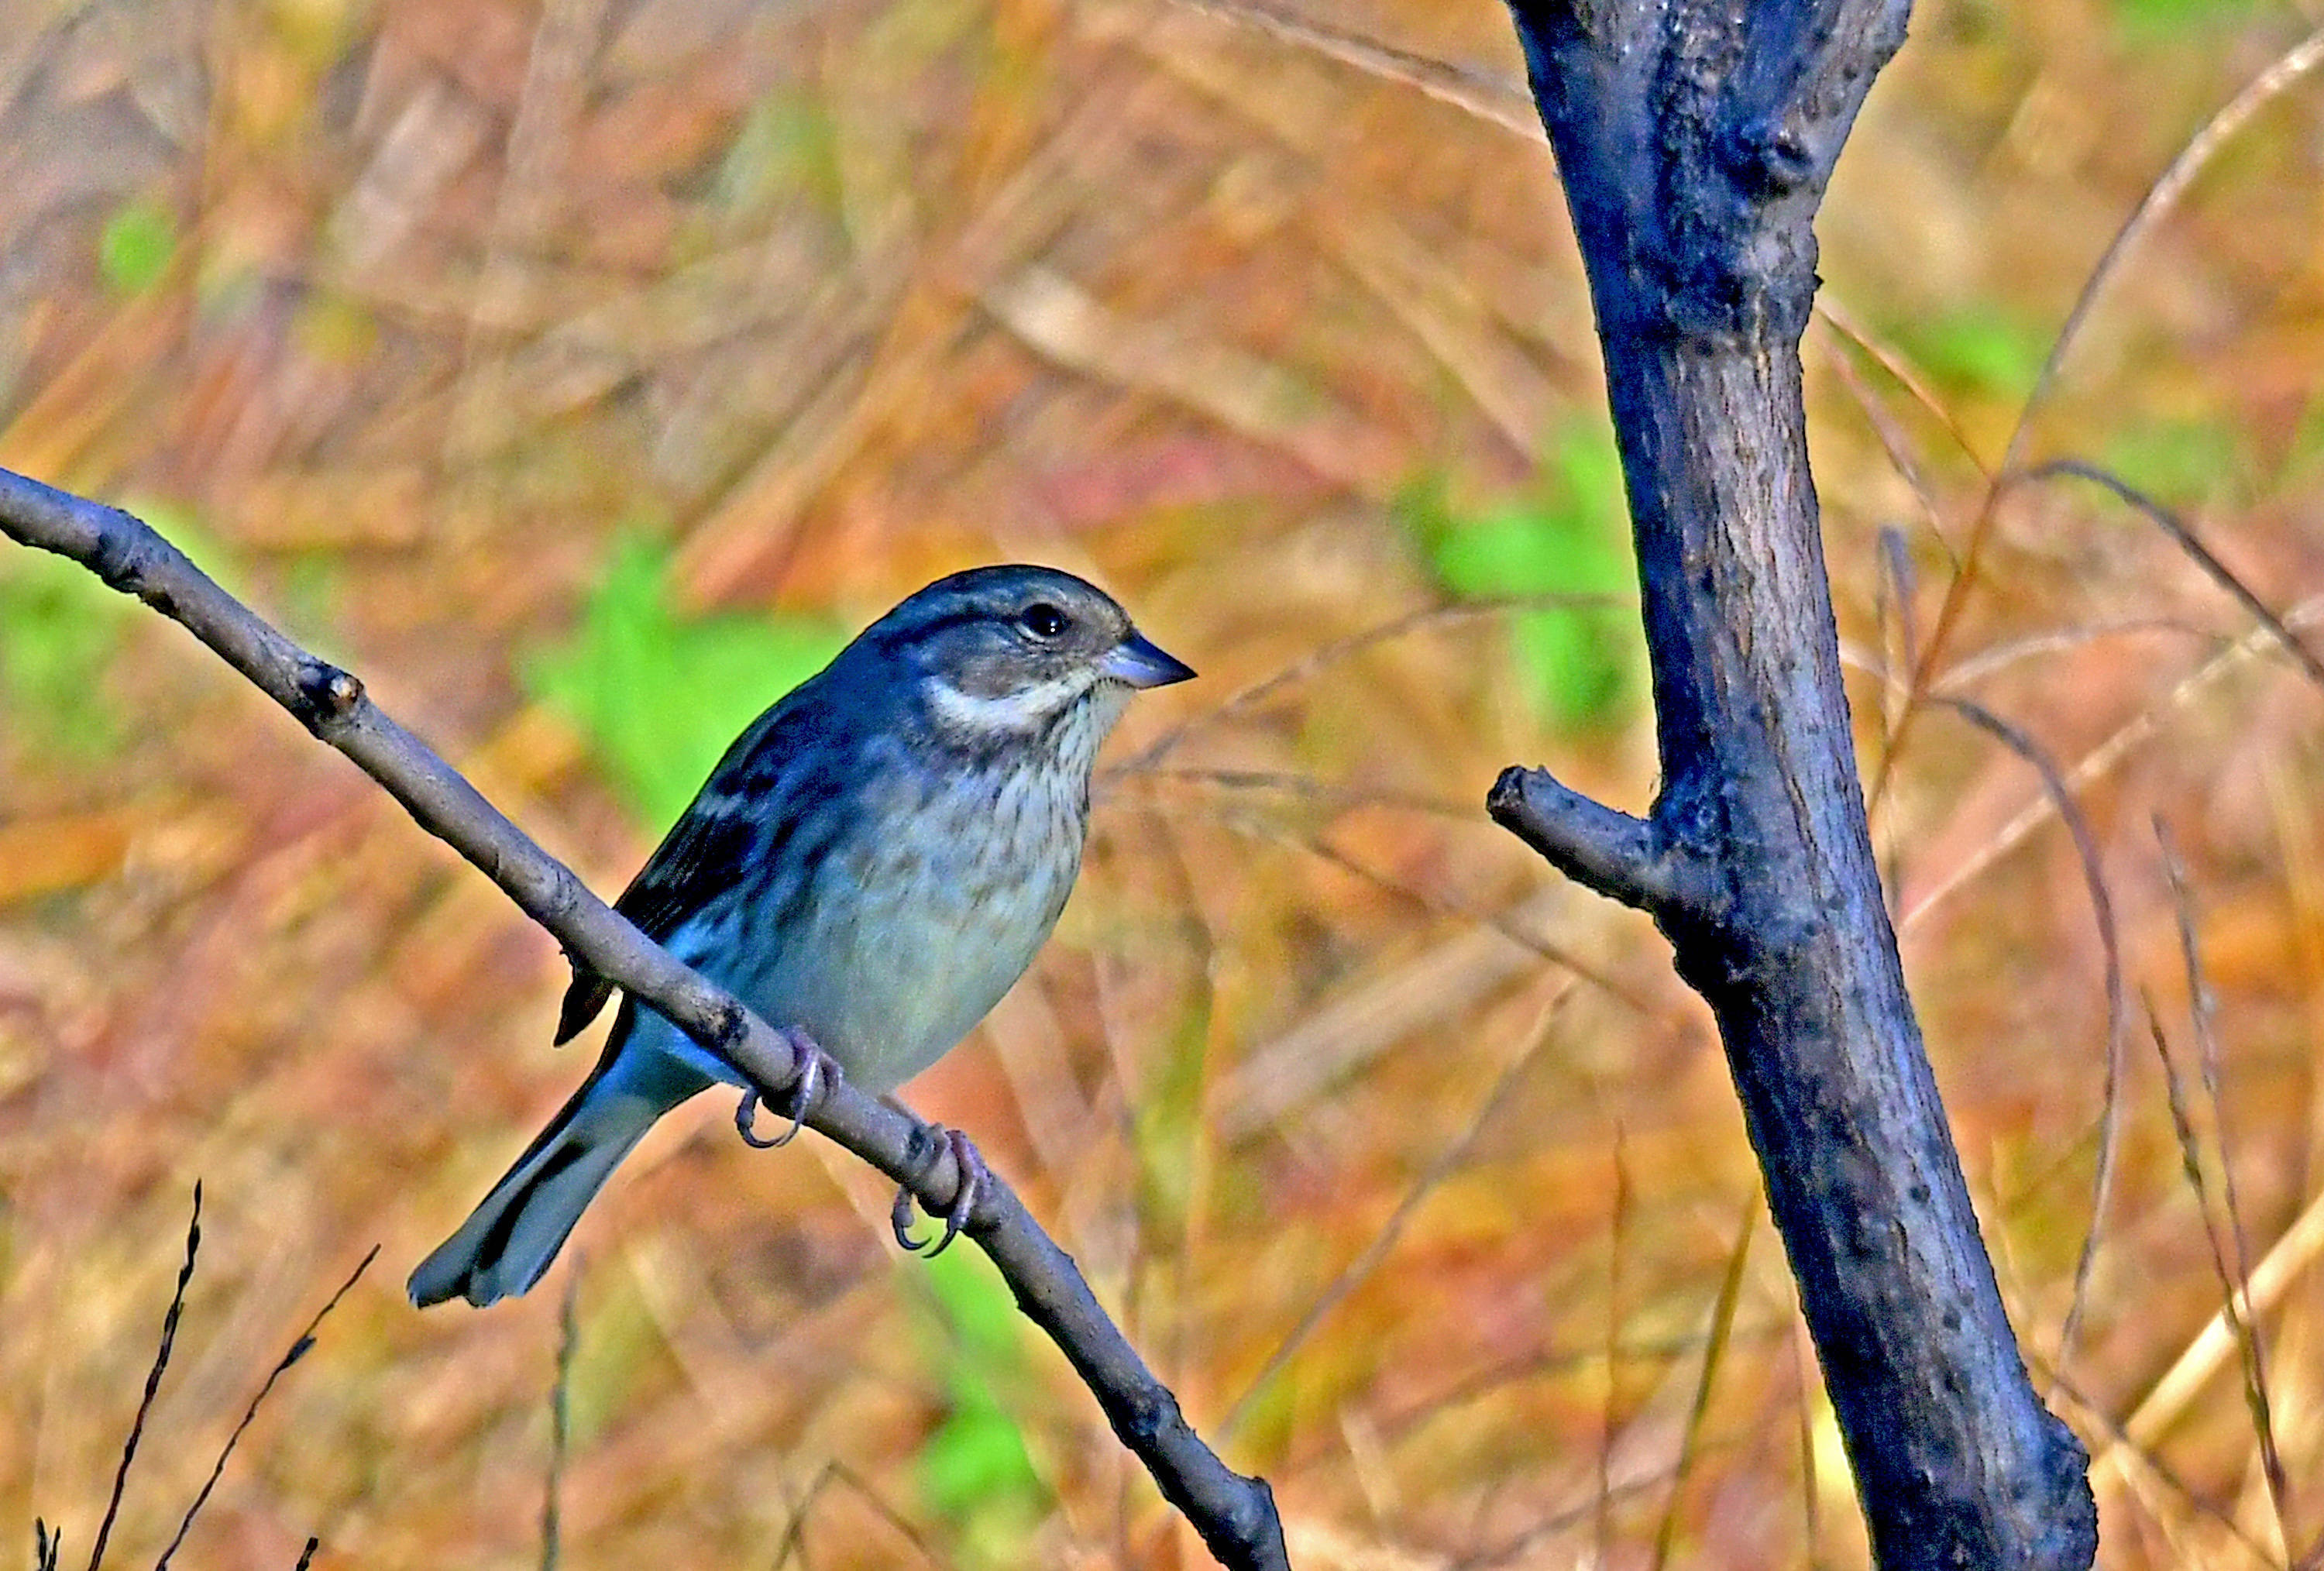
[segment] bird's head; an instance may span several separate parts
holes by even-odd
[[[1131,690],[1187,680],[1194,671],[1140,635],[1123,609],[1107,594],[1072,574],[1038,566],[1009,565],[976,568],[947,577],[910,596],[865,633],[864,639],[911,670],[930,725],[947,740],[978,750],[1048,735],[1070,716],[1096,721],[1090,748],[1120,714]]]

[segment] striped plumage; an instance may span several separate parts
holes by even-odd
[[[958,573],[910,596],[743,732],[616,905],[641,928],[776,1025],[801,1029],[862,1089],[884,1093],[926,1067],[965,1034],[1019,978],[1056,924],[1079,870],[1095,754],[1133,689],[1183,679],[1193,672],[1142,639],[1113,600],[1072,574],[1013,565]],[[597,1067],[466,1224],[413,1272],[410,1293],[422,1306],[460,1295],[482,1306],[537,1282],[602,1182],[661,1114],[733,1073],[653,1012],[624,998]],[[582,1030],[613,996],[612,984],[578,972],[563,1003],[557,1040]]]

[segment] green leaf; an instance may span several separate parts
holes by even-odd
[[[1984,301],[1935,315],[1911,319],[1896,327],[1894,335],[1911,359],[1940,384],[1955,391],[2015,402],[2029,395],[2052,344],[2052,332],[1996,304]]]
[[[845,642],[841,631],[823,619],[784,615],[678,617],[667,604],[664,552],[640,540],[620,543],[573,636],[533,653],[520,664],[527,689],[563,711],[581,727],[613,783],[645,820],[661,825],[676,821],[733,739],[776,699],[822,668]]]
[[[115,592],[80,564],[50,553],[0,543],[0,737],[20,728],[39,744],[92,757],[115,750],[128,735],[102,686],[114,655],[137,624],[138,608],[129,596]],[[231,593],[236,591],[240,578],[235,559],[187,508],[166,500],[128,495],[119,504],[155,530]]]
[[[1022,1366],[1023,1320],[1013,1296],[990,1261],[977,1251],[964,1249],[947,1252],[926,1262],[926,1278],[955,1351],[980,1369],[1013,1372]]]
[[[750,108],[719,166],[714,188],[714,205],[739,217],[755,215],[802,199],[825,213],[838,211],[842,196],[835,130],[829,110],[821,102],[790,89],[776,88],[761,97]]]
[[[160,280],[174,256],[178,239],[174,214],[157,199],[143,197],[131,199],[115,211],[103,227],[98,245],[99,271],[107,284],[119,294],[132,296],[145,292]]]
[[[936,1341],[947,1390],[948,1412],[923,1445],[917,1462],[918,1486],[930,1510],[955,1527],[964,1560],[1002,1566],[1021,1564],[1025,1539],[1051,1508],[1050,1492],[1034,1465],[1021,1428],[996,1391],[1023,1384],[1026,1325],[1011,1294],[989,1260],[976,1251],[960,1250],[927,1261],[926,1279],[945,1335]]]
[[[2107,439],[2102,462],[2128,484],[2165,503],[2182,504],[2218,496],[2238,488],[2251,476],[2255,466],[2242,432],[2220,420],[2145,420],[2127,425]]]
[[[11,547],[0,550],[0,696],[5,696],[8,719],[21,724],[31,739],[88,757],[108,751],[123,739],[119,717],[102,694],[101,679],[125,634],[134,605],[78,564],[50,553]]]
[[[1406,498],[1403,513],[1446,588],[1468,596],[1554,594],[1626,595],[1635,590],[1636,578],[1618,454],[1602,423],[1571,427],[1554,441],[1535,486],[1491,511],[1467,519],[1452,513],[1440,495],[1423,490]],[[1634,617],[1608,608],[1579,605],[1520,612],[1511,618],[1514,666],[1528,705],[1544,721],[1566,733],[1618,725],[1643,688],[1643,651]]]
[[[2249,18],[2261,8],[2257,0],[2111,0],[2119,32],[2131,42],[2155,43],[2176,42],[2190,32],[2235,23]]]

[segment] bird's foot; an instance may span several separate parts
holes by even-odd
[[[910,1186],[899,1186],[891,1211],[891,1227],[899,1245],[908,1252],[918,1252],[925,1248],[930,1260],[942,1253],[961,1233],[989,1176],[986,1164],[972,1141],[960,1131],[924,1123],[916,1127],[911,1146],[924,1172],[934,1166],[943,1151],[951,1152],[957,1173],[957,1188],[944,1218],[944,1231],[931,1247],[912,1236],[916,1206]]]
[[[832,1093],[844,1077],[840,1066],[805,1032],[793,1027],[780,1032],[793,1052],[795,1078],[787,1095],[790,1103],[790,1125],[780,1136],[766,1137],[756,1132],[756,1117],[762,1097],[755,1088],[743,1091],[734,1117],[742,1141],[755,1149],[771,1149],[788,1144],[798,1135],[809,1114]]]

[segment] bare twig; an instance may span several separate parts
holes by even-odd
[[[2228,675],[2246,667],[2277,641],[2273,633],[2258,628],[2213,654],[2160,698],[2122,725],[2066,770],[2062,779],[2076,791],[2109,773],[2136,748],[2161,733],[2167,716],[2202,698]],[[2056,815],[2054,798],[2039,794],[1967,858],[1905,908],[1896,922],[1900,934],[1910,934],[1941,904],[1981,876]],[[2324,594],[2305,598],[2283,616],[2287,626],[2303,627],[2324,619]]]
[[[2044,463],[2024,472],[2025,480],[2039,481],[2061,476],[2078,477],[2100,485],[2153,522],[2276,639],[2319,688],[2324,688],[2324,661],[2293,633],[2283,618],[2219,560],[2175,513],[2104,467],[2079,459],[2069,458]]]
[[[1712,867],[1692,848],[1665,833],[1663,824],[1622,813],[1572,790],[1545,770],[1510,767],[1500,775],[1486,799],[1489,813],[1566,876],[1609,898],[1666,920],[1704,920],[1711,917],[1721,896]]]
[[[1291,8],[1260,0],[1173,0],[1182,8],[1233,21],[1363,73],[1406,86],[1537,145],[1544,141],[1541,126],[1519,81],[1426,56],[1307,17]]]
[[[826,1489],[836,1483],[855,1492],[874,1514],[903,1538],[924,1560],[942,1571],[945,1564],[911,1524],[882,1496],[841,1462],[826,1461],[807,1486],[786,1524],[771,1570],[781,1571],[795,1557],[805,1564],[805,1531],[809,1513]]]
[[[1526,1044],[1500,1074],[1461,1132],[1441,1151],[1412,1185],[1376,1234],[1318,1296],[1252,1378],[1219,1425],[1221,1435],[1232,1434],[1251,1406],[1315,1329],[1351,1293],[1366,1280],[1397,1243],[1414,1215],[1443,1181],[1461,1168],[1552,1037],[1552,1027],[1571,993],[1563,990],[1545,1006]]]
[[[164,1319],[156,1354],[119,1463],[108,1502],[93,1543],[88,1571],[98,1571],[124,1494],[126,1481],[148,1417],[171,1357],[188,1289],[196,1265],[200,1243],[201,1182],[195,1181],[184,1257]],[[49,1540],[47,1560],[53,1565],[60,1535]]]
[[[312,1349],[317,1330],[368,1270],[381,1251],[375,1244],[314,1316],[267,1375],[217,1455],[208,1475],[185,1512],[174,1535],[156,1562],[154,1571],[165,1571],[217,1485],[232,1454],[279,1379]]]
[[[1938,699],[2008,746],[2038,772],[2047,797],[2069,829],[2086,883],[2101,947],[2107,1010],[2107,1051],[2098,1142],[2088,1226],[2077,1261],[2069,1308],[2060,1332],[2055,1364],[2061,1372],[2069,1366],[2086,1307],[2114,1178],[2119,1139],[2124,1061],[2126,1055],[2126,1003],[2117,924],[2096,838],[2067,781],[2050,754],[2023,731],[1978,705],[1957,697]]]
[[[2233,1172],[2230,1144],[2220,1097],[2221,1071],[2209,986],[2202,968],[2194,920],[2192,898],[2183,864],[2165,822],[2158,815],[2154,826],[2170,890],[2188,988],[2190,1024],[2197,1046],[2200,1076],[2211,1109],[2221,1177],[2221,1199],[2234,1248],[2233,1273],[2214,1245],[2215,1259],[2230,1307],[2238,1299],[2249,1306],[2252,1282],[2251,1251]],[[2287,1500],[2289,1488],[2281,1456],[2268,1389],[2264,1342],[2255,1313],[2242,1316],[2239,1339],[2246,1395],[2260,1451],[2263,1473],[2281,1539],[2291,1543]]]
[[[1151,772],[1192,734],[1251,710],[1273,698],[1370,648],[1416,633],[1462,623],[1496,618],[1521,610],[1618,608],[1636,605],[1636,596],[1609,593],[1569,591],[1486,597],[1422,608],[1323,643],[1270,675],[1231,694],[1209,709],[1198,712],[1162,733],[1137,754],[1101,772],[1102,778]]]
[[[2046,399],[2105,288],[2119,272],[2126,257],[2172,208],[2222,145],[2263,108],[2324,61],[2324,29],[2308,35],[2259,74],[2196,132],[2126,217],[2086,280],[2020,409],[1999,463],[1993,467],[1956,573],[1941,599],[1921,668],[1911,679],[1914,690],[1927,689],[1978,577],[1979,561],[2008,476],[2015,469],[2031,433],[2034,417]],[[1882,797],[1889,773],[1885,759],[1869,791],[1875,801]],[[1895,740],[1899,745],[1914,712],[1909,708],[1900,721]]]
[[[543,1571],[557,1571],[561,1560],[561,1492],[570,1438],[570,1382],[577,1343],[576,1298],[583,1272],[578,1258],[566,1280],[559,1310],[559,1337],[550,1400],[551,1436],[543,1500],[540,1565]]]
[[[1656,1571],[1667,1566],[1675,1540],[1681,1499],[1701,1446],[1702,1431],[1717,1375],[1730,1338],[1757,1220],[1765,1205],[1763,1196],[1756,1189],[1745,1208],[1713,1309],[1704,1357],[1674,1468],[1672,1491],[1655,1539],[1653,1565]]]
[[[83,563],[108,583],[178,621],[315,733],[364,769],[426,827],[487,874],[580,964],[617,984],[734,1066],[763,1097],[779,1100],[798,1081],[798,1065],[784,1036],[640,933],[493,807],[466,780],[373,702],[355,676],[323,661],[252,614],[157,533],[130,515],[0,469],[0,533]],[[1071,1259],[1038,1227],[1007,1182],[991,1174],[979,1186],[965,1233],[992,1257],[1024,1312],[1053,1339],[1098,1400],[1116,1434],[1149,1470],[1166,1500],[1188,1517],[1213,1555],[1229,1566],[1287,1567],[1279,1519],[1265,1481],[1231,1472],[1186,1424],[1174,1395],[1154,1377],[1102,1308]],[[950,1149],[940,1141],[931,1160],[919,1140],[925,1127],[901,1109],[843,1086],[821,1099],[808,1123],[912,1191],[933,1214],[947,1210],[964,1179]]]

